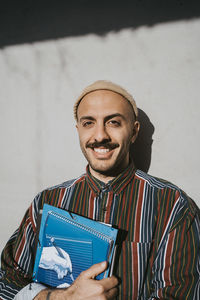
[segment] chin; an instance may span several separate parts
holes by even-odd
[[[104,173],[109,173],[112,169],[112,167],[100,167],[93,165],[95,166],[91,165],[91,168],[97,172],[99,173],[106,174]]]
[[[113,165],[106,165],[100,164],[102,165],[98,164],[92,163],[89,162],[89,164],[94,171],[102,174],[106,174],[110,172],[113,168]]]
[[[90,164],[89,162],[89,164],[94,171],[105,176],[116,176],[119,172],[120,174],[122,167],[121,169],[120,165],[116,164],[108,164],[104,165],[94,164]]]

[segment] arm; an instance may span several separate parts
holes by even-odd
[[[167,300],[172,299],[196,300],[200,299],[200,280],[199,282],[200,274],[200,225],[199,212],[198,208],[193,209],[187,208],[180,209],[180,214],[176,217],[166,237],[161,245],[159,245],[152,267],[152,286],[154,290],[149,299],[163,299]]]
[[[92,266],[91,268],[81,273],[75,281],[69,288],[65,289],[59,289],[49,290],[47,289],[40,292],[33,300],[45,300],[50,291],[50,299],[61,300],[67,299],[74,300],[78,300],[85,299],[90,300],[105,299],[114,299],[117,294],[117,287],[118,281],[114,276],[100,280],[99,281],[94,279],[97,275],[104,271],[107,267],[106,261]]]
[[[32,204],[26,213],[19,227],[12,236],[9,240],[4,249],[2,253],[1,259],[0,282],[0,299],[13,299],[18,292],[20,290],[30,282],[32,281],[32,271],[34,260],[34,254],[36,227],[36,219],[38,210],[38,206],[40,195],[38,195],[34,200]]]

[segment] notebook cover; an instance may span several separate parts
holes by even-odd
[[[40,229],[39,237],[33,274],[33,280],[54,287],[66,287],[72,284],[74,280],[78,277],[81,272],[87,269],[92,265],[107,260],[110,267],[111,265],[118,230],[109,225],[86,218],[73,213],[70,213],[59,208],[44,204]],[[96,279],[101,279],[109,276],[110,269],[109,267],[106,271],[98,275]]]

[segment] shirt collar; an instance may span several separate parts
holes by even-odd
[[[101,181],[93,176],[90,172],[89,169],[89,165],[87,166],[86,171],[86,179],[90,187],[95,193],[95,194],[99,194],[102,190],[102,188],[111,191],[111,190],[115,193],[120,193],[127,185],[133,178],[135,174],[135,169],[134,164],[132,161],[129,166],[121,173],[118,176],[111,180],[106,184],[105,184]]]

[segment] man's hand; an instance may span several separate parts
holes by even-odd
[[[118,282],[117,278],[113,276],[111,277],[100,280],[93,279],[99,274],[106,270],[107,266],[106,262],[96,264],[87,270],[81,273],[79,276],[69,288],[65,289],[53,289],[50,296],[50,300],[83,300],[81,299],[90,300],[106,300],[113,299],[117,296],[118,290],[117,288]],[[45,300],[49,290],[42,290],[33,300]]]

